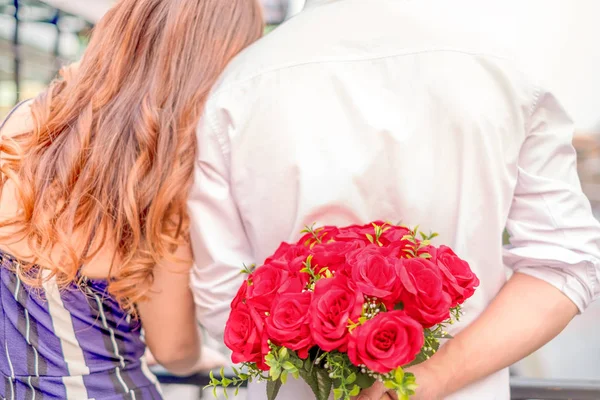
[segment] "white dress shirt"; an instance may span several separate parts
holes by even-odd
[[[440,14],[423,2],[395,0],[309,0],[306,9],[233,60],[209,100],[198,131],[198,151],[195,178],[189,204],[196,267],[192,278],[200,321],[213,335],[222,336],[231,301],[243,280],[239,272],[244,264],[261,263],[283,241],[295,241],[305,225],[366,223],[377,219],[399,221],[441,233],[436,243],[449,245],[470,264],[481,280],[481,287],[465,305],[463,321],[450,332],[454,334],[479,316],[507,280],[504,265],[547,281],[558,288],[583,311],[600,293],[600,229],[581,190],[576,171],[576,156],[571,144],[573,125],[553,95],[534,85],[481,36],[467,33],[448,13]],[[508,373],[505,369],[448,398],[455,400],[509,400]],[[281,400],[299,400],[315,398],[305,384],[294,380],[281,388]],[[250,385],[249,400],[266,399],[263,386]],[[503,251],[501,244],[504,227],[512,234],[512,247]]]

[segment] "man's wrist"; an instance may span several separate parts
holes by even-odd
[[[431,399],[440,400],[449,394],[448,391],[448,383],[450,378],[448,369],[443,368],[439,360],[432,358],[422,363],[414,366],[407,369],[407,371],[413,373],[415,376],[418,387],[417,392],[417,398],[430,400]]]

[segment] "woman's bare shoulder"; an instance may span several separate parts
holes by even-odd
[[[34,120],[31,111],[32,99],[21,104],[0,123],[0,139],[11,138],[30,131],[33,129]]]

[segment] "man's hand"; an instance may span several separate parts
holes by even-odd
[[[418,387],[416,395],[410,400],[439,400],[493,373],[509,366],[535,351],[560,333],[576,314],[578,310],[574,303],[561,292],[547,282],[516,272],[481,316],[455,337],[447,342],[434,356],[424,363],[410,368],[410,372],[415,374]],[[365,400],[378,400],[386,392],[384,387],[377,385],[369,389],[362,391],[360,396],[367,396]]]
[[[394,393],[388,392],[389,389],[385,388],[383,384],[377,381],[371,388],[363,390],[359,396],[352,399],[355,400],[398,400]]]
[[[387,393],[389,389],[385,388],[383,384],[379,382],[377,382],[370,388],[362,390],[359,396],[353,398],[353,400],[396,400],[396,398],[391,396]]]
[[[434,376],[427,366],[427,361],[425,363],[412,367],[406,371],[415,374],[416,382],[418,386],[415,395],[411,396],[410,400],[440,400],[444,397],[443,392],[443,387],[440,380]],[[381,382],[376,382],[371,388],[363,390],[359,396],[355,399],[362,400],[397,400],[398,398],[394,392],[387,389]]]

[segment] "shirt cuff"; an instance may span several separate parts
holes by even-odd
[[[567,249],[543,246],[545,249],[521,248],[516,248],[505,251],[505,262],[513,271],[529,275],[544,281],[557,288],[575,304],[581,314],[598,297],[600,268],[600,262],[592,257],[576,253]]]
[[[589,305],[590,301],[582,294],[585,288],[577,279],[571,276],[567,275],[548,267],[528,267],[519,269],[514,272],[522,273],[542,280],[550,284],[558,289],[576,305],[581,314]]]

